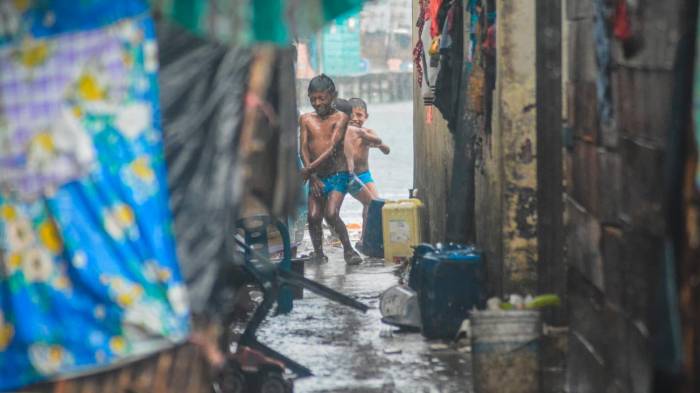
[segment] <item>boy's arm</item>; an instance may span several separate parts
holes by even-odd
[[[369,144],[373,146],[377,146],[382,144],[382,140],[379,137],[373,130],[363,128],[361,132],[358,133],[360,137],[364,140]]]
[[[314,161],[308,165],[306,169],[310,172],[312,172],[319,166],[325,162],[336,150],[344,139],[349,118],[346,114],[343,113],[341,118],[338,123],[335,123],[331,139],[331,146],[325,151]]]
[[[344,140],[343,152],[347,163],[348,171],[352,175],[354,172],[354,153],[353,155],[352,145],[347,139],[349,135],[352,131],[346,129],[346,134]]]
[[[383,154],[387,155],[390,153],[390,149],[388,145],[384,144],[380,144],[380,145],[374,147],[378,148]]]
[[[374,130],[370,129],[366,129],[366,134],[367,134],[369,138],[376,138],[374,141],[370,142],[369,139],[365,139],[371,144],[371,147],[375,147],[379,149],[382,153],[386,155],[390,153],[390,149],[388,145],[384,144],[382,140],[378,136]]]

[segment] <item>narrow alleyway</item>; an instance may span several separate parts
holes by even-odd
[[[397,283],[398,279],[394,267],[384,265],[383,261],[370,259],[358,266],[347,266],[343,261],[341,247],[326,246],[330,259],[329,263],[321,265],[306,264],[306,276],[360,300],[371,307],[367,314],[362,314],[306,291],[303,299],[296,301],[292,314],[268,319],[259,335],[261,341],[308,367],[314,372],[315,376],[297,381],[295,385],[295,392],[353,392],[361,393],[382,392],[421,393],[434,392],[447,393],[471,391],[469,355],[450,343],[446,350],[437,348],[441,341],[427,341],[418,333],[405,333],[381,323],[379,309],[379,295],[387,288]],[[352,233],[352,237],[357,237],[360,233]]]

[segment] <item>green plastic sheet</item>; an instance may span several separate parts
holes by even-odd
[[[354,12],[360,9],[365,0],[244,0],[240,1],[218,0],[151,0],[151,5],[158,14],[200,35],[211,37],[223,42],[239,45],[246,45],[262,43],[271,43],[281,45],[286,45],[297,39],[308,38],[330,21],[349,12]]]

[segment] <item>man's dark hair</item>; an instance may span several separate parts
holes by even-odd
[[[308,87],[308,94],[315,92],[320,92],[327,91],[331,94],[335,94],[336,90],[333,80],[329,77],[324,74],[319,74],[321,75],[316,76],[310,80]]]
[[[355,97],[348,100],[349,104],[350,102],[351,108],[361,108],[367,113],[367,106],[366,102],[363,99]]]
[[[334,106],[336,110],[343,112],[350,116],[352,115],[352,107],[351,103],[347,100],[341,98],[337,98],[334,103]]]

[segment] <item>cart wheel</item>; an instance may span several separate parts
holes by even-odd
[[[285,380],[279,372],[273,371],[267,371],[261,373],[258,378],[259,383],[258,388],[258,393],[292,393],[292,387],[290,383]]]
[[[239,366],[236,364],[228,364],[225,368],[221,375],[219,384],[221,393],[242,393],[246,392],[245,385],[245,377]]]

